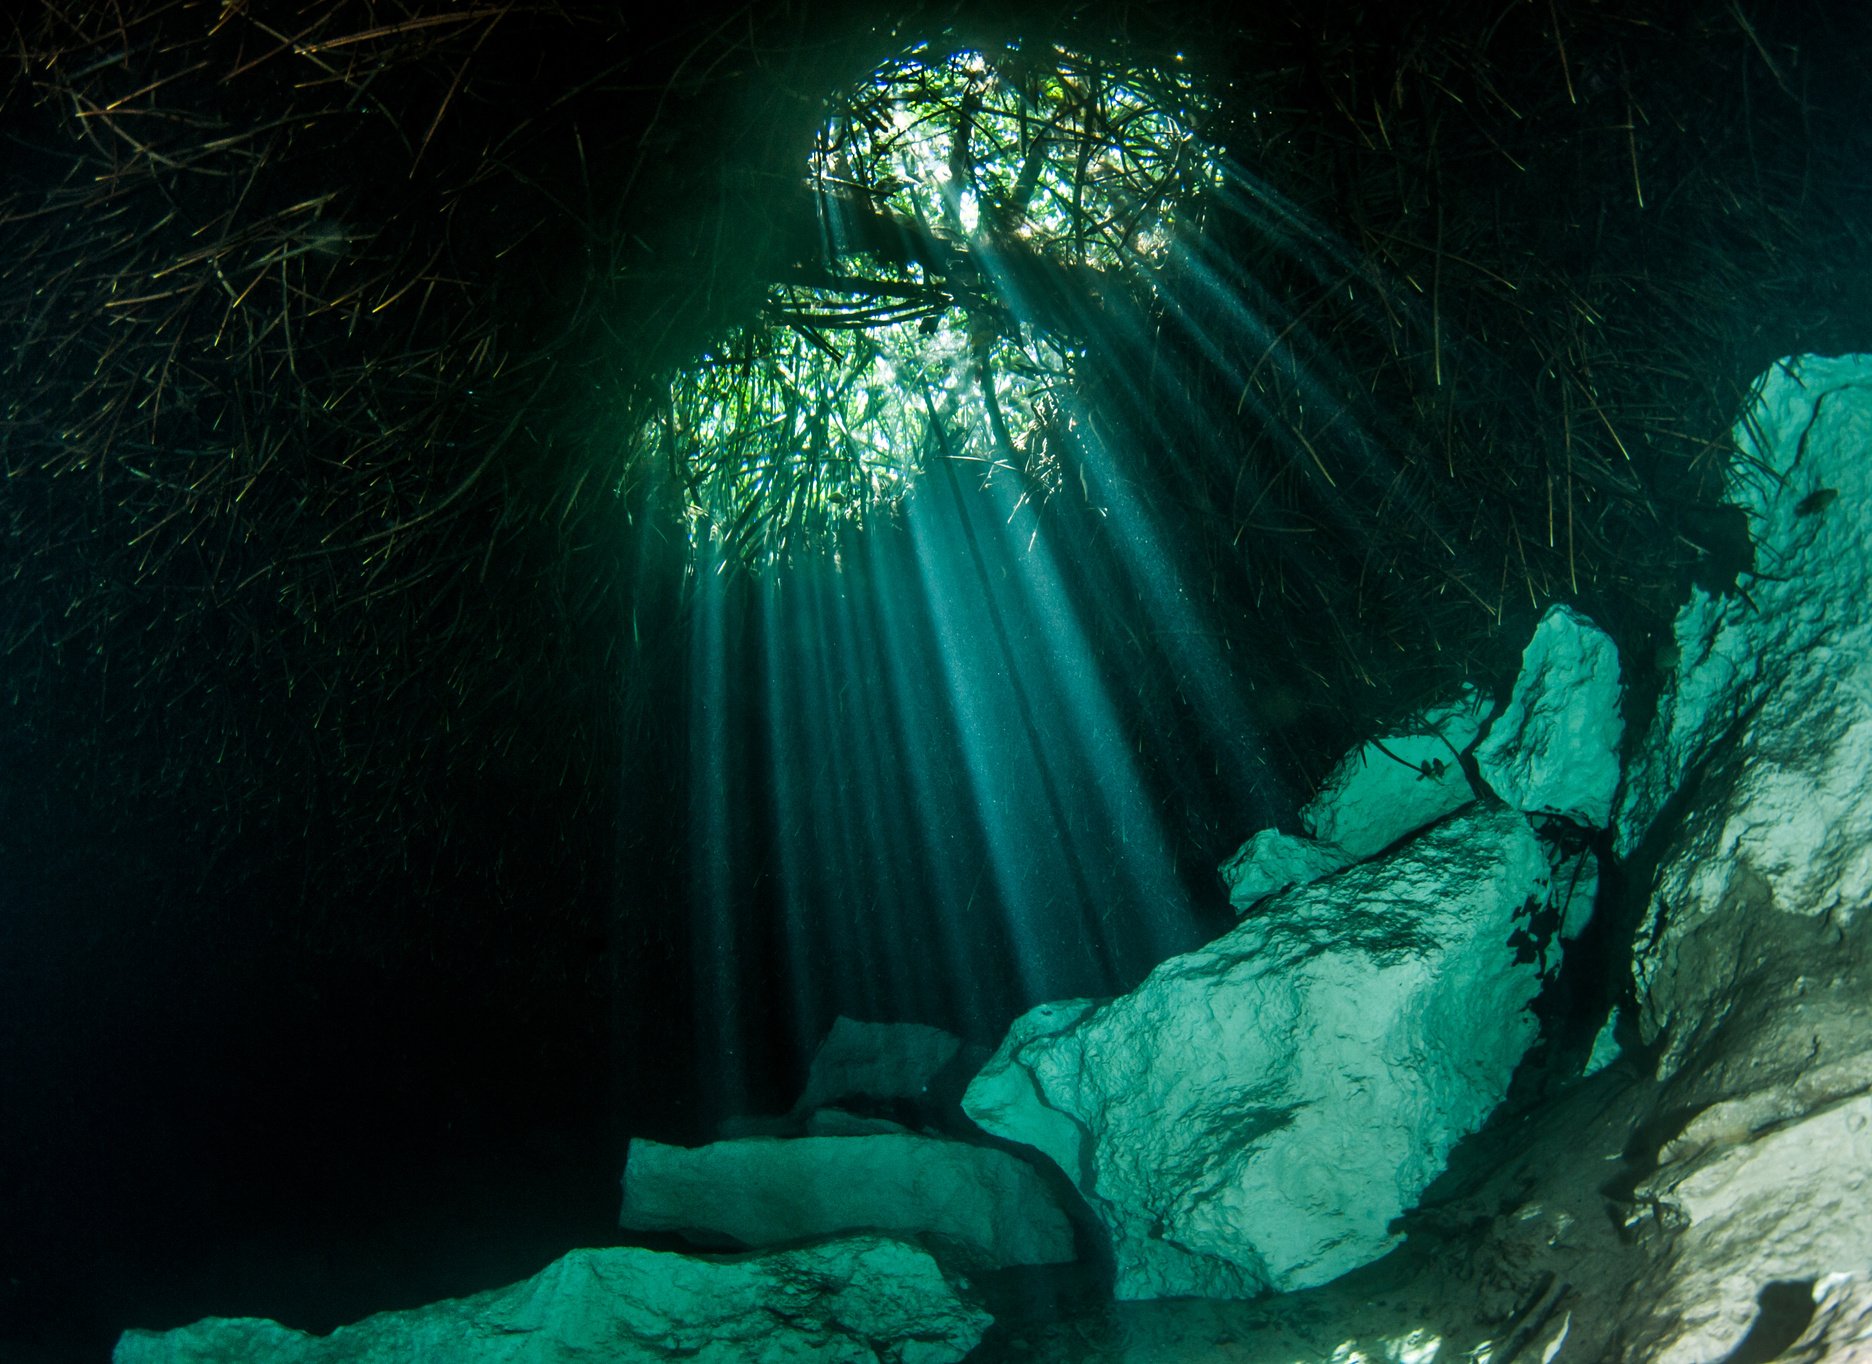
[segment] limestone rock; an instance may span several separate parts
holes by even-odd
[[[1729,1015],[1752,980],[1805,975],[1827,978],[1857,909],[1872,898],[1872,787],[1863,780],[1872,763],[1872,704],[1849,689],[1826,695],[1812,678],[1812,689],[1790,685],[1770,691],[1735,737],[1703,764],[1697,799],[1690,803],[1656,874],[1634,961],[1642,1036],[1648,1043],[1669,1034],[1659,1075],[1672,1075],[1687,1054]]]
[[[1872,541],[1872,358],[1786,360],[1762,380],[1736,438],[1746,456],[1730,474],[1728,495],[1748,515],[1758,575],[1743,575],[1743,592],[1727,598],[1696,590],[1675,623],[1677,666],[1632,773],[1619,817],[1619,848],[1634,850],[1672,793],[1695,777],[1695,790],[1658,870],[1637,960],[1641,1030],[1647,1042],[1671,1032],[1659,1073],[1672,1073],[1696,1039],[1729,1012],[1741,981],[1797,954],[1819,961],[1872,890],[1872,655],[1872,596],[1867,579]]]
[[[1845,1099],[1872,1091],[1872,1050],[1857,1050],[1830,1062],[1811,1063],[1795,1068],[1777,1082],[1756,1085],[1701,1109],[1657,1154],[1660,1165],[1672,1165],[1795,1122]],[[1761,1048],[1751,1048],[1751,1060],[1761,1060]]]
[[[1630,775],[1619,815],[1620,852],[1629,852],[1714,743],[1789,679],[1789,668],[1812,650],[1820,672],[1860,662],[1849,650],[1866,632],[1869,603],[1862,588],[1872,542],[1872,467],[1861,455],[1872,430],[1872,356],[1806,357],[1781,361],[1757,382],[1748,412],[1733,434],[1742,455],[1727,476],[1727,500],[1746,514],[1757,573],[1740,574],[1740,593],[1717,596],[1697,586],[1675,622],[1675,667],[1659,703],[1659,713]]]
[[[1521,667],[1508,704],[1476,748],[1475,757],[1482,780],[1509,804],[1527,813],[1553,815],[1594,829],[1608,826],[1619,778],[1619,751],[1623,736],[1619,658],[1613,641],[1584,616],[1561,604],[1545,612],[1524,652]]]
[[[1389,1226],[1440,1170],[1451,1146],[1491,1112],[1537,1028],[1527,1008],[1539,985],[1529,922],[1547,892],[1547,858],[1522,815],[1479,809],[1447,820],[1380,860],[1351,867],[1328,882],[1293,890],[1207,947],[1165,962],[1133,993],[1100,1005],[1081,1000],[1025,1014],[967,1093],[964,1109],[990,1132],[1032,1145],[1061,1165],[1113,1236],[1119,1297],[1242,1296],[1321,1284],[1381,1255],[1396,1242]]]
[[[1052,1161],[1085,1193],[1091,1172],[1084,1165],[1086,1130],[1074,1113],[1051,1104],[1022,1059],[1063,1040],[1068,1047],[1074,1030],[1100,1007],[1100,1000],[1078,999],[1041,1004],[1016,1018],[1001,1046],[969,1085],[964,1100],[965,1113],[985,1130],[1031,1146]]]
[[[1472,687],[1456,700],[1430,709],[1404,730],[1366,743],[1343,759],[1299,816],[1304,832],[1319,842],[1339,845],[1354,861],[1377,854],[1403,837],[1439,819],[1475,798],[1456,756],[1472,744],[1488,711],[1485,701]]]
[[[1638,1297],[1651,1305],[1655,1337],[1642,1345],[1642,1357],[1663,1364],[1696,1364],[1728,1357],[1745,1338],[1758,1313],[1761,1291],[1771,1283],[1812,1282],[1840,1271],[1863,1271],[1872,1261],[1872,1221],[1865,1212],[1872,1195],[1872,1096],[1862,1095],[1752,1139],[1740,1131],[1687,1164],[1669,1166],[1639,1192],[1664,1226],[1677,1232],[1670,1252],[1640,1289]]]
[[[1798,1338],[1776,1358],[1790,1364],[1819,1364],[1823,1360],[1846,1361],[1872,1358],[1872,1274],[1841,1272],[1827,1275],[1812,1286],[1813,1316]]]
[[[1552,901],[1560,916],[1559,934],[1563,942],[1570,944],[1582,934],[1591,922],[1599,895],[1601,872],[1598,854],[1591,847],[1575,847],[1559,843],[1551,845],[1550,856],[1552,867]]]
[[[1475,796],[1462,773],[1458,755],[1474,741],[1486,708],[1472,687],[1456,701],[1426,711],[1407,730],[1366,743],[1341,761],[1300,816],[1306,834],[1298,836],[1267,828],[1254,835],[1218,868],[1238,914],[1287,889],[1320,880],[1376,853],[1467,803]]]
[[[961,1039],[942,1029],[923,1024],[866,1022],[840,1016],[812,1059],[806,1086],[794,1108],[796,1116],[856,1098],[874,1100],[919,1099],[928,1095],[963,1049]]]
[[[1305,885],[1335,873],[1357,859],[1335,844],[1286,834],[1268,828],[1254,835],[1218,869],[1229,890],[1229,902],[1240,914],[1270,896],[1297,885]]]
[[[713,1260],[634,1248],[576,1249],[520,1284],[410,1310],[381,1313],[321,1337],[258,1319],[208,1319],[170,1332],[128,1331],[119,1339],[112,1364],[396,1364],[445,1360],[452,1364],[577,1364],[600,1359],[621,1364],[661,1364],[676,1356],[697,1364],[846,1364],[874,1360],[897,1364],[952,1364],[973,1349],[993,1319],[961,1298],[926,1251],[891,1239],[863,1237],[755,1257]]]
[[[1074,1259],[1073,1233],[1067,1217],[1035,1168],[1005,1151],[915,1133],[725,1141],[690,1149],[641,1140],[631,1142],[623,1178],[622,1227],[730,1237],[747,1246],[762,1246],[861,1231],[935,1237],[960,1249],[971,1265],[982,1267],[1059,1263]]]
[[[1581,1074],[1588,1077],[1596,1074],[1618,1060],[1622,1054],[1622,1048],[1616,1036],[1621,1016],[1620,1010],[1614,1006],[1595,1036]]]

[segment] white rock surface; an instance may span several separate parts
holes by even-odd
[[[1027,1011],[1013,1022],[1000,1048],[972,1081],[964,1097],[964,1112],[985,1130],[1029,1145],[1051,1160],[1084,1194],[1092,1174],[1085,1163],[1087,1130],[1076,1113],[1051,1103],[1023,1062],[1023,1057],[1049,1052],[1056,1043],[1069,1047],[1074,1030],[1102,1007],[1103,1000],[1081,999],[1045,1003]]]
[[[1619,814],[1620,852],[1629,852],[1715,740],[1745,720],[1772,692],[1817,672],[1856,670],[1872,604],[1862,590],[1872,543],[1872,463],[1864,456],[1872,426],[1872,357],[1805,357],[1781,361],[1757,382],[1750,409],[1733,434],[1742,455],[1727,476],[1727,499],[1745,512],[1755,549],[1755,573],[1740,575],[1745,595],[1714,596],[1698,586],[1674,623],[1676,668],[1659,702],[1659,713],[1628,779]]]
[[[1266,829],[1254,835],[1218,869],[1229,890],[1230,905],[1241,914],[1266,898],[1294,886],[1308,884],[1334,874],[1357,859],[1337,845]]]
[[[1596,1034],[1582,1072],[1583,1076],[1592,1076],[1618,1060],[1622,1054],[1622,1048],[1617,1039],[1617,1031],[1621,1015],[1620,1010],[1614,1006]]]
[[[1677,1232],[1671,1251],[1641,1290],[1662,1330],[1642,1356],[1659,1364],[1699,1364],[1724,1359],[1743,1341],[1756,1317],[1760,1291],[1772,1282],[1815,1281],[1838,1272],[1863,1272],[1872,1261],[1872,1098],[1863,1095],[1753,1138],[1741,1129],[1685,1165],[1670,1165],[1638,1193],[1654,1207],[1661,1224]]]
[[[1840,1272],[1825,1276],[1811,1290],[1814,1306],[1813,1316],[1803,1333],[1777,1358],[1785,1364],[1818,1364],[1825,1359],[1843,1363],[1872,1359],[1872,1272]]]
[[[1447,820],[1383,859],[1349,868],[1329,882],[1293,890],[1213,944],[1162,964],[1137,990],[1112,1002],[1047,1005],[1022,1017],[965,1096],[964,1109],[989,1131],[1041,1149],[1073,1180],[1114,1239],[1118,1297],[1242,1296],[1321,1284],[1381,1255],[1396,1242],[1388,1227],[1440,1170],[1451,1146],[1492,1111],[1537,1029],[1527,1007],[1539,985],[1527,924],[1547,892],[1547,856],[1520,814],[1478,810]]]
[[[1337,844],[1354,860],[1369,857],[1475,799],[1456,756],[1473,742],[1488,712],[1486,701],[1471,687],[1460,698],[1430,709],[1402,731],[1368,742],[1348,755],[1328,777],[1319,794],[1299,814],[1304,833],[1319,842]]]
[[[1554,605],[1543,615],[1526,647],[1509,703],[1474,750],[1481,778],[1505,801],[1523,812],[1556,816],[1590,828],[1607,827],[1620,774],[1619,751],[1624,732],[1619,661],[1615,643],[1586,617],[1564,605]]]
[[[983,1267],[1061,1263],[1075,1258],[1071,1223],[1037,1171],[1018,1157],[1000,1150],[916,1133],[886,1133],[877,1135],[743,1139],[687,1148],[634,1139],[627,1155],[620,1226],[722,1236],[756,1247],[863,1231],[938,1237],[962,1250],[972,1265]]]
[[[1784,948],[1779,916],[1801,916],[1838,933],[1872,894],[1872,642],[1872,362],[1866,357],[1785,361],[1760,382],[1751,415],[1735,432],[1744,454],[1729,478],[1729,497],[1746,511],[1755,545],[1755,574],[1741,576],[1745,595],[1715,598],[1697,588],[1676,621],[1677,668],[1629,781],[1619,817],[1619,846],[1630,853],[1677,787],[1695,781],[1683,817],[1659,868],[1635,966],[1645,1039],[1672,1033],[1659,1073],[1672,1074],[1697,1032],[1719,1021],[1741,976],[1764,967]]]
[[[1785,1071],[1778,1079],[1752,1087],[1700,1109],[1658,1153],[1660,1165],[1673,1165],[1798,1122],[1814,1113],[1872,1091],[1872,1050],[1867,1050],[1868,1031],[1863,1020],[1857,1034],[1860,1048],[1827,1062],[1810,1055],[1804,1065]],[[1752,1047],[1750,1060],[1760,1060],[1764,1050]]]
[[[415,1361],[480,1364],[664,1364],[673,1357],[699,1364],[952,1364],[973,1349],[993,1319],[962,1299],[927,1252],[903,1242],[867,1237],[735,1260],[711,1260],[633,1248],[574,1250],[531,1278],[505,1288],[407,1311],[381,1313],[321,1337],[259,1319],[209,1319],[170,1332],[128,1331],[116,1345],[112,1364],[410,1364]]]
[[[1638,1188],[1628,1217],[1651,1263],[1621,1304],[1624,1357],[1672,1362],[1728,1359],[1766,1318],[1769,1289],[1819,1282],[1824,1288],[1807,1331],[1776,1358],[1859,1358],[1865,1342],[1863,1279],[1872,1255],[1872,995],[1865,983],[1864,907],[1872,897],[1872,512],[1872,360],[1849,357],[1784,362],[1759,382],[1751,411],[1734,433],[1743,457],[1732,466],[1727,494],[1747,515],[1755,562],[1729,597],[1696,589],[1675,623],[1676,666],[1626,784],[1617,820],[1617,847],[1657,859],[1644,921],[1635,934],[1636,1019],[1645,1042],[1660,1043],[1653,1120],[1693,1114],[1658,1152],[1659,1170]]]

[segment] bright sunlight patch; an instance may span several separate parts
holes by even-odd
[[[1182,72],[1128,66],[1047,46],[1006,46],[991,53],[925,44],[886,64],[837,102],[807,166],[820,248],[771,285],[759,321],[726,335],[671,381],[666,401],[641,434],[665,450],[681,481],[692,542],[756,568],[836,547],[841,532],[894,509],[931,459],[950,457],[1017,472],[1049,491],[1058,482],[1057,399],[1113,290],[1137,290],[1217,175],[1217,153],[1199,139],[1206,111]]]

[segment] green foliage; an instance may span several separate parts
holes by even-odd
[[[1109,271],[1162,257],[1176,224],[1194,200],[1217,181],[1217,153],[1200,136],[1209,112],[1184,73],[1100,60],[1054,47],[1010,45],[994,55],[923,45],[881,67],[843,102],[826,125],[813,154],[812,177],[822,196],[863,195],[876,208],[957,239],[1017,240],[1055,260]]]
[[[671,10],[679,38],[649,43],[611,7],[345,0],[303,7],[122,2],[22,9],[5,60],[11,155],[0,202],[0,368],[6,376],[0,635],[24,801],[82,792],[99,830],[139,829],[160,808],[204,850],[300,848],[295,830],[320,829],[303,883],[340,898],[344,866],[450,875],[512,808],[608,842],[619,752],[643,792],[679,766],[688,542],[727,532],[746,563],[793,555],[883,517],[933,453],[927,410],[945,414],[943,450],[1023,474],[1036,495],[1074,478],[1068,385],[1123,446],[1126,478],[1182,548],[1266,730],[1323,755],[1486,663],[1552,597],[1576,601],[1647,658],[1689,581],[1734,579],[1742,527],[1708,502],[1747,383],[1780,353],[1864,349],[1872,249],[1863,69],[1872,10],[1826,4],[1196,5],[1053,6],[1045,45],[951,40],[885,62],[875,16],[830,6]],[[833,464],[812,461],[787,404],[826,417]],[[900,375],[897,414],[862,394],[880,354]],[[944,183],[975,195],[972,232],[945,223]],[[1004,24],[1005,3],[954,10],[957,23]],[[1217,143],[1229,148],[1229,192],[1206,192]],[[1139,690],[1174,696],[1182,682],[1167,661]],[[710,443],[748,412],[766,436]],[[659,856],[673,842],[645,823],[630,835]],[[948,173],[972,89],[962,176]],[[984,356],[1006,443],[981,395]]]
[[[992,446],[994,438],[979,382],[986,363],[1003,421],[1025,428],[1042,396],[1066,375],[1070,354],[1043,337],[1024,343],[997,335],[981,351],[957,314],[943,314],[919,324],[897,321],[823,332],[797,312],[794,320],[741,329],[680,376],[646,438],[657,440],[684,478],[686,516],[695,534],[758,564],[784,561],[795,549],[834,547],[841,533],[897,506],[934,451],[955,440],[960,452]],[[837,308],[843,300],[788,290],[776,295],[791,308]]]
[[[839,101],[817,137],[807,170],[818,222],[818,255],[769,288],[759,323],[732,330],[675,377],[637,437],[639,452],[656,452],[679,482],[692,541],[754,567],[835,545],[841,532],[897,507],[934,452],[1058,480],[1056,467],[1027,468],[1038,416],[1071,377],[1091,298],[1161,261],[1181,223],[1218,179],[1216,152],[1201,141],[1202,104],[1181,72],[1114,66],[1056,47],[1006,47],[993,54],[924,44],[885,64]]]

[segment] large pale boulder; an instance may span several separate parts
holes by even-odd
[[[1864,589],[1872,543],[1872,461],[1864,457],[1872,431],[1872,356],[1806,357],[1781,361],[1758,381],[1748,409],[1733,435],[1742,455],[1727,475],[1727,499],[1746,515],[1756,570],[1738,575],[1738,592],[1715,594],[1698,585],[1674,622],[1673,669],[1659,702],[1658,715],[1630,771],[1618,819],[1620,852],[1632,851],[1657,815],[1721,738],[1757,719],[1757,709],[1788,689],[1807,694],[1816,682],[1845,681],[1869,665],[1863,650],[1872,603]],[[1821,747],[1829,736],[1822,734],[1810,746]]]
[[[1252,836],[1219,869],[1233,908],[1240,914],[1285,889],[1323,879],[1357,860],[1338,845],[1283,833],[1275,829],[1265,829]]]
[[[1451,1147],[1492,1111],[1537,1029],[1527,1009],[1540,984],[1533,926],[1548,891],[1548,858],[1520,814],[1477,809],[1444,821],[1384,858],[1346,869],[1331,881],[1286,892],[1222,939],[1161,965],[1136,991],[1112,1001],[1053,1004],[1025,1014],[967,1092],[964,1109],[988,1131],[1042,1150],[1072,1179],[1113,1238],[1119,1297],[1238,1296],[1321,1284],[1381,1255],[1396,1242],[1389,1226],[1439,1172]]]
[[[1619,752],[1623,736],[1619,658],[1613,641],[1585,616],[1560,604],[1545,612],[1525,649],[1520,670],[1506,708],[1490,725],[1474,754],[1483,782],[1512,806],[1527,813],[1557,816],[1594,829],[1608,826],[1620,775]]]
[[[1872,900],[1872,500],[1872,360],[1853,358],[1786,360],[1761,380],[1735,437],[1743,456],[1729,473],[1728,496],[1747,516],[1754,561],[1729,595],[1696,589],[1675,622],[1676,663],[1631,773],[1617,820],[1619,848],[1656,867],[1633,961],[1640,1034],[1656,1045],[1661,1108],[1683,1119],[1633,1203],[1632,1224],[1656,1258],[1627,1303],[1636,1320],[1625,1329],[1635,1355],[1648,1359],[1819,1358],[1833,1341],[1850,1357],[1863,1325],[1862,1283],[1833,1275],[1862,1275],[1872,1259],[1872,1098],[1872,992],[1865,987],[1865,905]],[[1770,1330],[1815,1281],[1832,1283],[1832,1296],[1796,1348]]]
[[[1431,708],[1395,733],[1366,742],[1343,759],[1323,783],[1320,793],[1299,813],[1303,832],[1317,841],[1337,845],[1353,860],[1369,857],[1474,799],[1458,757],[1473,743],[1487,714],[1487,703],[1474,688],[1467,688],[1457,699]]]
[[[586,1249],[570,1252],[531,1278],[505,1288],[405,1311],[385,1312],[319,1337],[260,1319],[208,1319],[170,1332],[127,1331],[116,1345],[112,1364],[408,1364],[414,1361],[447,1361],[451,1364],[662,1364],[675,1357],[697,1364],[953,1364],[975,1347],[993,1318],[962,1298],[929,1254],[917,1247],[884,1238],[862,1237],[754,1257],[705,1259],[635,1248]]]
[[[1809,1291],[1813,1307],[1811,1318],[1797,1339],[1776,1358],[1788,1364],[1819,1364],[1822,1360],[1847,1361],[1872,1359],[1872,1274],[1863,1271],[1831,1273],[1815,1283]]]
[[[1461,767],[1460,754],[1474,741],[1487,711],[1483,699],[1474,688],[1466,688],[1456,700],[1429,708],[1399,730],[1358,746],[1336,765],[1313,800],[1300,810],[1301,836],[1265,828],[1252,836],[1218,868],[1233,908],[1242,914],[1281,891],[1323,879],[1386,848],[1475,799]]]
[[[1024,1059],[1049,1054],[1060,1038],[1070,1037],[1081,1024],[1101,1010],[1102,1000],[1077,999],[1040,1004],[1015,1019],[997,1052],[970,1085],[964,1099],[964,1111],[985,1130],[1027,1144],[1054,1162],[1084,1194],[1092,1174],[1086,1164],[1088,1130],[1072,1106],[1052,1103]]]
[[[1850,357],[1782,362],[1759,383],[1750,412],[1734,433],[1744,456],[1729,474],[1728,497],[1747,514],[1756,563],[1731,596],[1696,589],[1675,623],[1677,664],[1630,778],[1618,819],[1621,851],[1634,852],[1671,795],[1683,788],[1681,820],[1663,849],[1635,964],[1642,1031],[1647,1041],[1670,1035],[1659,1066],[1665,1076],[1729,1013],[1747,979],[1765,973],[1833,975],[1831,943],[1850,928],[1855,912],[1872,898],[1872,646],[1872,458],[1872,359]]]
[[[1832,1274],[1865,1271],[1872,1259],[1872,1098],[1862,1094],[1793,1123],[1758,1134],[1737,1125],[1689,1161],[1670,1164],[1638,1192],[1642,1205],[1673,1236],[1668,1251],[1638,1288],[1653,1325],[1636,1333],[1643,1358],[1661,1364],[1697,1364],[1731,1357],[1757,1319],[1762,1291],[1773,1284],[1811,1284]]]
[[[667,1230],[729,1238],[748,1246],[764,1246],[862,1230],[941,1238],[979,1267],[1061,1263],[1075,1258],[1072,1225],[1035,1168],[1003,1150],[900,1131],[873,1135],[740,1139],[688,1149],[639,1139],[629,1144],[619,1225],[636,1230]]]

